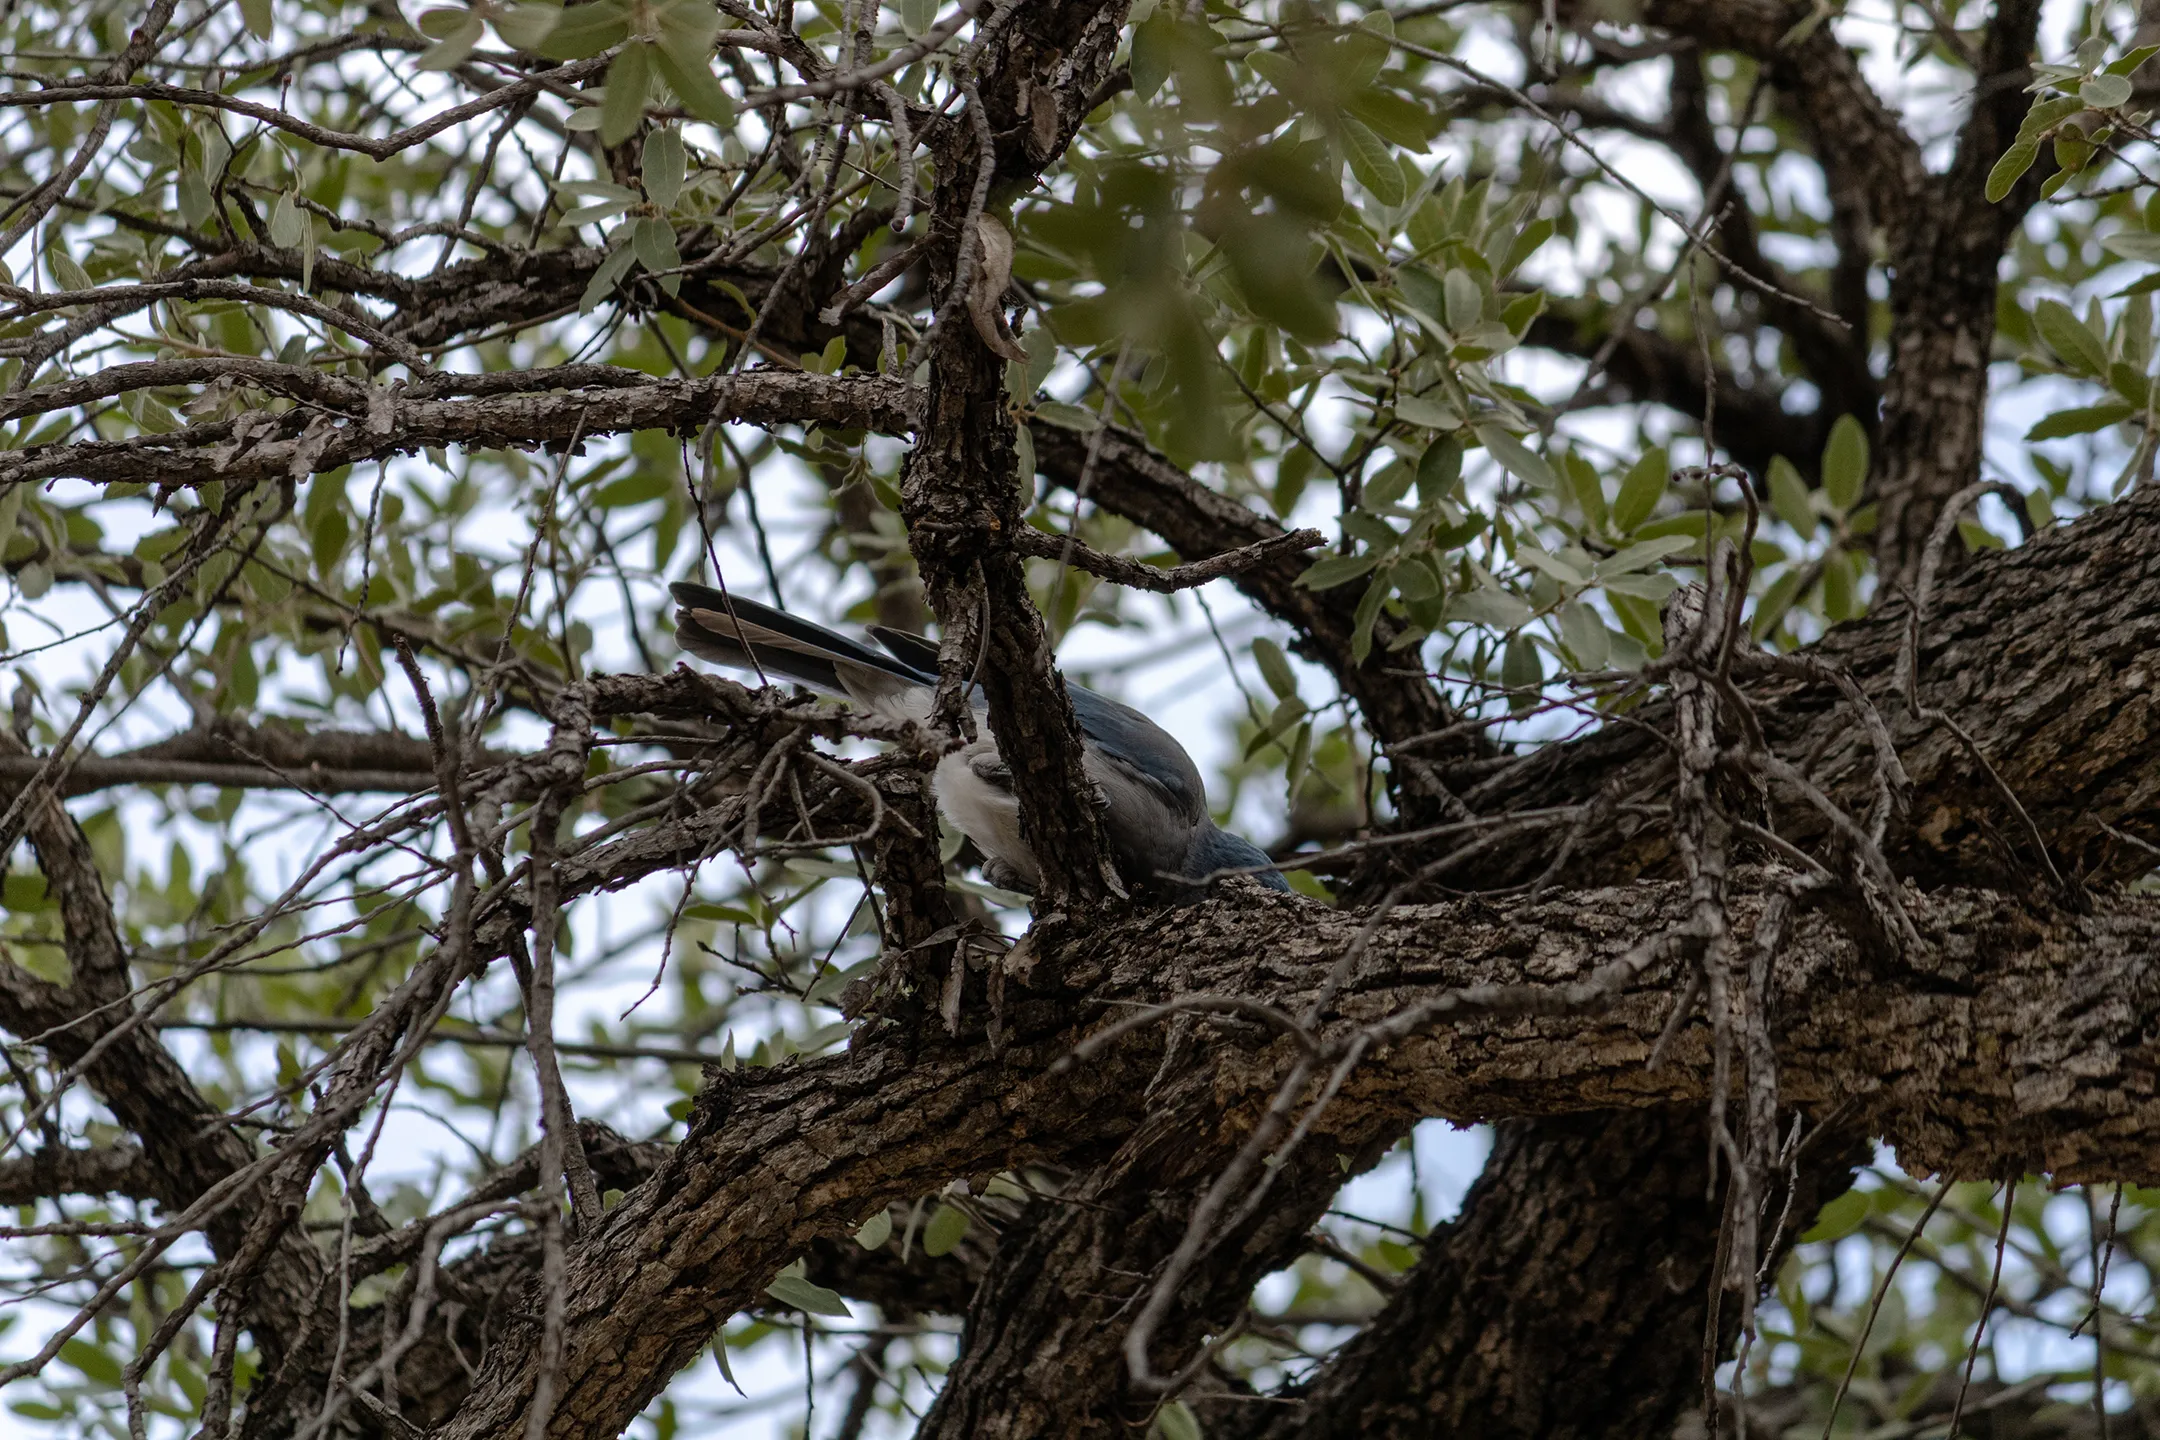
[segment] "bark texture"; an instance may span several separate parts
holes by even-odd
[[[852,1231],[874,1209],[964,1175],[1034,1163],[1096,1165],[1150,1120],[1149,1084],[1165,1063],[1163,1026],[1139,1026],[1075,1066],[1071,1047],[1104,1022],[1073,1019],[1196,993],[1239,996],[1291,1011],[1310,1000],[1369,919],[1257,890],[1238,897],[1104,924],[1042,953],[1028,982],[1010,980],[998,1053],[969,1035],[937,1047],[864,1039],[844,1058],[714,1076],[684,1144],[570,1256],[565,1389],[549,1433],[564,1436],[618,1429],[775,1272],[817,1238]],[[2160,905],[2144,899],[2102,901],[2087,915],[2034,916],[2022,902],[1984,891],[1906,895],[1925,949],[1899,956],[1856,942],[1844,921],[1818,911],[1794,924],[1777,968],[1774,1029],[1784,1097],[1818,1118],[1853,1100],[1910,1168],[1976,1175],[2047,1169],[2064,1179],[2160,1177],[2147,1138],[2160,1118],[2150,1037],[2160,1022],[2160,983],[2143,960],[2160,936]],[[1710,1056],[1706,1024],[1686,1026],[1660,1072],[1643,1068],[1671,1007],[1670,979],[1652,973],[1594,1011],[1576,1012],[1569,989],[1687,911],[1683,890],[1642,882],[1545,900],[1403,907],[1376,926],[1321,1038],[1372,1025],[1384,1043],[1351,1075],[1306,1142],[1354,1153],[1377,1119],[1439,1115],[1459,1122],[1702,1101]],[[1297,1049],[1289,1037],[1234,1029],[1191,1052],[1212,1106],[1183,1113],[1179,1140],[1191,1165],[1221,1167],[1238,1146]],[[516,1429],[532,1382],[532,1317],[507,1332],[445,1435],[485,1436]],[[1734,904],[1743,940],[1760,902],[1748,894]],[[1189,991],[1162,973],[1163,954],[1180,955]],[[1484,1009],[1491,986],[1509,987],[1506,1014]]]
[[[1248,1440],[1401,1440],[1438,1434],[1587,1440],[1591,1437],[1665,1434],[1690,1388],[1701,1404],[1699,1375],[1723,1197],[1704,1194],[1708,1138],[1702,1110],[1653,1106],[1635,1111],[1496,1125],[1494,1150],[1458,1221],[1434,1229],[1394,1300],[1343,1349],[1289,1408],[1217,1405],[1209,1416],[1210,1431]],[[1501,1293],[1511,1302],[1501,1318],[1463,1297]],[[1796,1197],[1793,1214],[1810,1215],[1825,1197],[1812,1193]],[[1864,1164],[1868,1152],[1840,1155],[1832,1144],[1831,1167]],[[1737,1300],[1727,1296],[1725,1331],[1737,1323]]]

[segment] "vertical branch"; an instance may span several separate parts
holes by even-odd
[[[946,633],[939,698],[963,709],[978,682],[1002,759],[1011,773],[1023,832],[1039,866],[1041,904],[1045,914],[1085,906],[1123,891],[1110,861],[1070,701],[1054,669],[1047,633],[1029,594],[1023,561],[1012,551],[1010,538],[1023,523],[1023,493],[1033,478],[1016,475],[1015,426],[1004,396],[1004,365],[971,326],[946,322],[961,306],[977,260],[978,224],[999,161],[982,92],[995,89],[984,81],[969,108],[978,124],[954,131],[939,173],[973,177],[966,190],[949,182],[937,190],[932,272],[943,276],[939,319],[929,339],[929,415],[903,471],[903,512],[929,600]],[[953,641],[972,630],[976,648],[962,653]]]
[[[584,687],[572,686],[562,696],[548,751],[551,778],[533,809],[530,833],[532,909],[531,975],[526,997],[527,1043],[542,1098],[542,1171],[550,1205],[559,1197],[558,1182],[567,1175],[574,1216],[579,1233],[589,1233],[600,1215],[598,1193],[562,1078],[554,1042],[555,939],[560,920],[556,844],[567,793],[574,792],[583,780],[592,722],[592,706]]]

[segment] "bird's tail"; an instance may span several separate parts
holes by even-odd
[[[732,593],[680,581],[669,588],[678,605],[676,639],[685,650],[707,660],[741,670],[788,678],[824,692],[866,701],[936,681],[934,677],[897,658],[827,628]]]

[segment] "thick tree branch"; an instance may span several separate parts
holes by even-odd
[[[61,478],[181,486],[302,476],[431,447],[536,449],[637,430],[693,431],[713,418],[769,426],[809,423],[903,435],[916,425],[919,397],[901,380],[869,375],[841,377],[771,370],[693,380],[659,380],[617,367],[581,366],[560,378],[565,389],[487,394],[464,400],[408,399],[395,390],[344,382],[342,414],[308,411],[260,414],[123,440],[37,446],[0,455],[0,485]]]
[[[146,1162],[140,1146],[124,1142],[116,1145],[87,1147],[45,1147],[18,1158],[0,1160],[0,1205],[30,1205],[41,1199],[67,1194],[94,1195],[121,1195],[170,1203],[172,1198],[164,1181]]]
[[[1738,50],[1771,67],[1775,82],[1807,125],[1824,170],[1853,178],[1865,193],[1876,224],[1895,228],[1921,203],[1929,181],[1919,148],[1865,78],[1855,57],[1842,46],[1830,24],[1817,24],[1798,42],[1787,42],[1806,9],[1780,0],[1650,0],[1641,13],[1645,22],[1690,38],[1705,48]]]
[[[47,795],[29,806],[27,833],[60,911],[72,982],[64,988],[39,980],[10,961],[0,960],[0,1026],[25,1039],[36,1038],[62,1066],[84,1065],[84,1077],[120,1123],[135,1133],[141,1147],[140,1166],[165,1204],[184,1208],[257,1158],[253,1147],[198,1090],[151,1029],[137,1026],[105,1044],[99,1042],[131,1020],[129,957],[88,841],[57,799]],[[289,1232],[271,1243],[249,1293],[250,1323],[268,1361],[282,1358],[284,1341],[298,1333],[317,1296],[322,1270],[320,1258],[302,1236]],[[207,1235],[220,1260],[229,1260],[249,1247],[253,1215],[228,1208],[209,1219]]]
[[[2152,867],[2148,844],[2160,843],[2160,758],[2153,753],[2160,624],[2160,499],[2141,493],[2013,549],[1975,555],[1938,593],[1922,637],[1921,704],[1946,710],[1970,733],[2046,840],[2059,868],[2097,882],[2131,879]],[[1836,628],[1807,654],[1849,671],[1886,717],[1914,791],[1909,815],[1893,825],[1886,849],[1898,869],[1928,884],[1967,883],[1985,876],[2019,883],[2037,864],[2022,819],[1956,736],[1912,717],[1896,694],[1894,667],[1911,611],[1895,599],[1864,619]],[[1671,711],[1659,700],[1582,740],[1541,749],[1464,790],[1469,804],[1489,815],[1587,802],[1600,794],[1660,796]],[[1807,769],[1817,786],[1855,812],[1865,811],[1874,763],[1856,719],[1828,686],[1778,677],[1747,687],[1771,749]],[[1626,875],[1659,873],[1673,861],[1664,824],[1620,818],[1606,840],[1577,848],[1568,874],[1605,883]],[[1450,876],[1448,884],[1503,885],[1535,877],[1556,853],[1550,831],[1489,847]],[[1820,813],[1772,787],[1777,830],[1804,847],[1828,838]]]
[[[1826,408],[1807,414],[1786,411],[1779,391],[1763,386],[1744,386],[1721,365],[1715,371],[1716,422],[1719,447],[1756,475],[1766,474],[1772,457],[1783,455],[1808,476],[1815,472],[1834,412]],[[1616,403],[1652,402],[1701,421],[1704,416],[1705,383],[1701,349],[1696,343],[1639,327],[1625,332],[1606,362],[1604,398]],[[1524,336],[1525,344],[1584,359],[1595,357],[1607,340],[1613,312],[1603,307],[1579,306],[1562,302],[1535,316]]]
[[[1723,1198],[1704,1194],[1705,1116],[1698,1108],[1652,1108],[1497,1126],[1494,1151],[1456,1221],[1427,1235],[1422,1255],[1383,1310],[1298,1393],[1299,1406],[1217,1406],[1209,1416],[1209,1433],[1245,1440],[1405,1440],[1440,1433],[1546,1440],[1671,1433],[1676,1414],[1702,1401],[1699,1367]],[[1831,1167],[1865,1162],[1865,1148],[1842,1154],[1834,1138],[1819,1145]],[[1796,1196],[1792,1214],[1811,1216],[1826,1196]],[[1505,1323],[1494,1323],[1491,1296],[1509,1297]],[[1739,1305],[1728,1298],[1725,1330],[1737,1325]],[[1646,1277],[1663,1292],[1654,1302],[1642,1293]]]
[[[1364,932],[1370,934],[1323,1039],[1371,1025],[1390,1037],[1346,1083],[1309,1143],[1329,1145],[1380,1115],[1439,1115],[1458,1120],[1700,1100],[1710,1061],[1707,1026],[1687,1026],[1657,1073],[1643,1068],[1670,1010],[1672,977],[1649,973],[1601,1009],[1543,1014],[1600,966],[1685,917],[1686,893],[1671,885],[1647,883],[1544,900],[1406,907],[1378,920],[1258,892],[1100,925],[1044,950],[1020,999],[1007,989],[1005,1047],[861,1040],[847,1056],[714,1079],[682,1147],[571,1256],[567,1374],[551,1434],[619,1429],[729,1313],[753,1302],[769,1276],[816,1238],[853,1230],[875,1207],[935,1188],[947,1177],[1035,1162],[1090,1164],[1149,1121],[1148,1081],[1163,1064],[1163,1025],[1132,1028],[1077,1067],[1061,1063],[1098,1021],[1070,1019],[1081,996],[1092,1014],[1122,1015],[1184,992],[1235,995],[1296,1011]],[[2160,980],[2142,960],[2160,936],[2160,904],[2144,899],[2103,901],[2087,916],[2038,915],[1999,895],[1961,890],[1904,897],[1924,944],[1918,954],[1880,954],[1820,912],[1795,922],[1777,968],[1774,1030],[1785,1096],[1818,1116],[1857,1098],[1909,1166],[1976,1175],[2045,1168],[2064,1178],[2146,1178],[2157,1173],[2144,1138],[2160,1114],[2145,1078],[2142,1036],[2160,1021]],[[1178,1132],[1196,1168],[1225,1162],[1297,1047],[1288,1037],[1233,1028],[1196,1047],[1190,1062],[1209,1072]],[[531,1390],[534,1350],[528,1317],[493,1352],[445,1438],[512,1432]],[[1432,1013],[1471,986],[1521,987],[1514,1013],[1482,1014],[1473,1002]],[[1734,904],[1736,929],[1745,938],[1760,900],[1748,894]],[[1186,958],[1182,984],[1163,974],[1165,950]]]

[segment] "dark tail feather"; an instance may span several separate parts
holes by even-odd
[[[850,638],[777,609],[706,586],[681,581],[669,587],[678,605],[676,639],[690,653],[736,669],[786,677],[829,693],[846,694],[839,666],[859,667],[914,682],[933,680],[896,658]]]
[[[939,645],[926,637],[882,625],[868,626],[869,633],[889,652],[903,663],[931,678],[937,677],[939,667]]]

